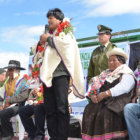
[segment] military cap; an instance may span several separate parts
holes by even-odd
[[[0,68],[0,74],[3,74],[1,73],[7,72],[2,68]]]
[[[104,33],[108,33],[111,34],[112,30],[112,29],[106,26],[102,25],[98,25],[97,28],[99,32],[98,34]]]

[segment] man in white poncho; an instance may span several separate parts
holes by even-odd
[[[68,19],[64,18],[64,15],[60,9],[56,8],[48,11],[47,15],[49,27],[49,31],[47,34],[43,34],[40,38],[40,43],[42,44],[46,42],[42,64],[40,68],[40,78],[41,80],[44,84],[44,101],[46,105],[48,131],[51,138],[51,140],[67,140],[68,136],[69,121],[70,115],[69,117],[68,102],[68,91],[70,78],[72,79],[72,83],[73,91],[76,96],[80,98],[84,98],[84,82],[82,69],[79,52],[78,48],[77,43],[72,33],[72,27]]]

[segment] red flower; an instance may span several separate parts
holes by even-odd
[[[24,76],[28,81],[30,78],[30,76],[26,74]]]
[[[38,46],[38,50],[39,52],[43,52],[44,51],[44,47],[40,46]]]
[[[32,77],[37,78],[39,74],[39,71],[35,71],[34,73],[32,70]]]
[[[41,88],[41,93],[43,93],[43,85],[39,88]]]
[[[70,23],[67,21],[64,22],[62,22],[62,23],[58,25],[57,31],[55,35],[58,36],[59,34],[60,33],[64,31],[65,32],[64,30],[67,28],[69,28],[69,29],[66,30],[71,30],[71,28],[68,27],[70,27]]]
[[[43,100],[39,100],[37,104],[43,103]]]
[[[31,67],[32,77],[37,78],[39,74],[40,68],[39,69],[40,66],[36,64],[34,67]]]
[[[66,27],[68,25],[68,21],[64,21],[66,22],[62,22],[61,25],[62,28]]]

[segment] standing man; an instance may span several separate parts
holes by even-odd
[[[98,25],[97,27],[99,32],[98,34],[100,45],[100,46],[95,49],[92,53],[92,54],[89,65],[88,70],[87,82],[89,83],[90,79],[95,76],[99,75],[102,71],[107,69],[108,67],[108,57],[107,59],[106,53],[115,47],[116,47],[116,45],[111,43],[111,41],[110,43],[112,29],[106,26],[102,25]]]
[[[64,18],[64,14],[63,13],[60,9],[56,8],[48,11],[47,15],[49,27],[49,33],[45,34],[43,34],[40,38],[40,43],[48,42],[45,44],[48,44],[47,48],[44,53],[45,53],[44,56],[41,68],[40,69],[40,77],[42,81],[44,84],[44,101],[46,106],[47,120],[48,130],[50,137],[51,140],[67,140],[68,136],[69,122],[70,117],[69,113],[68,104],[68,93],[70,77],[72,78],[72,81],[73,91],[76,96],[80,98],[84,98],[84,81],[82,67],[78,48],[77,43],[71,29],[72,29],[72,27],[68,18]]]

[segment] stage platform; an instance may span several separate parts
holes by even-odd
[[[68,140],[81,140],[83,139],[77,138],[68,138]],[[19,137],[17,136],[13,136],[15,137],[11,140],[19,140]],[[49,140],[47,136],[46,136],[44,140]],[[25,137],[26,139],[26,136]]]

